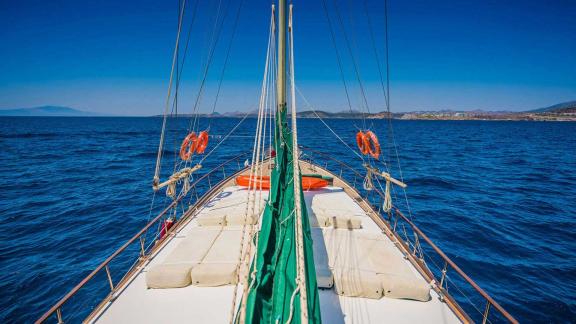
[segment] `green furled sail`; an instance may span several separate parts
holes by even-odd
[[[274,147],[276,152],[275,165],[271,172],[271,185],[269,200],[263,213],[256,251],[251,266],[251,272],[256,275],[249,279],[244,315],[244,323],[285,323],[289,321],[293,323],[321,323],[320,308],[313,254],[312,240],[304,197],[301,187],[295,192],[294,180],[301,182],[300,174],[294,175],[294,154],[293,135],[288,126],[286,114],[285,37],[285,23],[286,5],[284,0],[279,0],[278,31],[278,85],[277,89],[278,103],[276,118]],[[298,290],[298,233],[296,226],[298,213],[301,218],[301,248],[303,261],[299,269],[303,269],[303,282]],[[298,202],[302,205],[297,208],[294,202]]]

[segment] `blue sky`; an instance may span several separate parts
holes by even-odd
[[[576,99],[576,1],[467,1],[389,0],[391,103],[392,111],[445,109],[462,110],[526,110]],[[85,110],[122,115],[143,115],[160,114],[163,110],[176,31],[178,1],[18,1],[2,0],[0,6],[0,108],[14,108],[44,105],[63,105]],[[297,85],[317,109],[340,111],[348,109],[326,18],[320,0],[295,1],[295,56]],[[257,103],[265,56],[270,7],[270,1],[247,0],[241,12],[236,36],[233,40],[217,111],[221,112],[252,109]],[[380,111],[384,109],[377,68],[362,0],[336,0],[367,94],[370,111]],[[208,52],[209,34],[220,1],[201,1],[198,6],[198,15],[193,27],[182,81],[180,110],[184,112],[191,109]],[[202,98],[201,110],[210,112],[239,1],[221,0],[221,9],[227,16],[208,76],[206,91]],[[354,108],[360,110],[361,98],[352,63],[337,17],[334,0],[326,0],[334,28]],[[367,12],[373,24],[378,53],[383,64],[383,1],[366,0]],[[196,0],[189,0],[184,30],[189,26]]]

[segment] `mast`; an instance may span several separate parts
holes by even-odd
[[[292,130],[289,126],[287,115],[287,87],[288,31],[293,31],[288,25],[288,8],[286,0],[278,0],[277,23],[277,74],[276,93],[277,105],[274,135],[274,148],[276,155],[273,159],[274,166],[271,170],[271,183],[268,200],[260,221],[260,229],[256,237],[256,249],[250,269],[250,276],[247,283],[247,290],[240,314],[240,324],[249,323],[321,323],[320,307],[309,222],[299,173],[295,111],[295,96],[291,94],[292,116]],[[291,90],[294,91],[292,38],[290,38],[290,64]]]
[[[277,116],[284,116],[286,113],[286,46],[286,0],[279,0],[278,7],[278,45],[277,60],[278,64],[277,87]],[[284,118],[277,118],[277,122],[283,119]],[[284,125],[278,125],[281,127]]]

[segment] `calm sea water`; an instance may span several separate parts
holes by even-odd
[[[405,181],[409,184],[408,194],[415,221],[432,240],[482,287],[522,322],[576,322],[576,123],[409,121],[393,121]],[[151,186],[161,120],[157,118],[0,118],[0,322],[30,322],[37,318],[109,255],[140,229],[148,220],[152,195]],[[300,120],[300,143],[331,154],[359,168],[359,160],[317,120]],[[255,120],[248,119],[204,164],[205,171],[240,152],[250,149]],[[107,291],[105,274],[98,277],[99,283],[90,284],[63,309],[65,320],[77,323]],[[353,147],[357,120],[328,120],[329,124]],[[210,124],[211,134],[225,135],[239,120],[235,119],[201,120],[201,129]],[[174,144],[185,134],[175,129],[186,127],[186,120],[175,125],[168,139],[167,158],[169,166]],[[120,258],[111,268],[115,280],[138,252],[133,249],[132,255]],[[466,294],[481,311],[484,306],[469,288],[462,286],[463,291],[452,290],[460,301],[466,301]],[[385,121],[373,121],[371,126],[383,140],[385,136]],[[157,196],[153,212],[164,206],[164,200]],[[220,140],[213,138],[210,147]]]

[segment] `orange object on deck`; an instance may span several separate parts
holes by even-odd
[[[261,177],[257,176],[241,175],[236,177],[236,184],[240,186],[246,187],[250,187],[256,189],[264,189],[269,190],[271,186],[270,176],[263,176]],[[303,190],[319,189],[327,186],[329,182],[321,178],[304,176],[303,175],[301,185]]]

